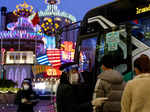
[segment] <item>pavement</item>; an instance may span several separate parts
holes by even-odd
[[[52,100],[40,100],[40,102],[34,107],[34,111],[37,112],[56,112],[56,103],[52,102],[50,101]],[[0,112],[16,112],[17,110],[17,106],[13,104],[0,104]]]

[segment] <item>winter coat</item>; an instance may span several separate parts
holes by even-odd
[[[144,73],[146,74],[141,74],[137,76],[132,80],[128,82],[123,93],[121,104],[122,110],[121,112],[150,112],[150,91],[149,87],[150,83],[150,73]]]
[[[108,101],[107,101],[100,107],[96,109],[96,112],[120,112],[121,110],[121,106],[120,101],[121,103],[121,98],[125,84],[124,80],[123,82],[123,78],[122,76],[118,71],[112,70],[108,70],[103,72],[98,76],[98,79],[96,83],[96,86],[94,92],[93,98],[104,97],[108,97]]]
[[[57,90],[56,96],[57,112],[92,112],[93,108],[90,102],[81,103],[79,102],[79,98],[77,94],[76,95],[77,91],[77,85],[76,87],[71,85],[68,80],[66,76],[66,74],[62,74],[61,78],[60,79],[60,83]]]
[[[30,90],[19,90],[16,96],[15,103],[16,104],[18,105],[18,109],[17,112],[34,112],[33,109],[33,108],[37,103],[38,101],[37,96],[34,91],[31,90],[33,89],[28,89]],[[21,102],[22,98],[25,98],[29,101],[33,103],[30,104],[26,104]]]

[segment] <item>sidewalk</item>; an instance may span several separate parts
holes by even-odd
[[[55,108],[54,104],[49,101],[51,100],[41,100],[35,107],[35,109],[34,107],[35,112],[56,112],[55,109]],[[0,104],[0,112],[16,112],[17,108],[17,106],[12,104]]]

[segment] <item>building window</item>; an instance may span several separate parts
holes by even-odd
[[[26,57],[25,55],[21,57],[23,58],[21,59],[26,60],[27,56]]]
[[[10,60],[14,60],[14,56],[12,55],[10,55]]]
[[[20,60],[20,55],[16,55],[16,60]]]

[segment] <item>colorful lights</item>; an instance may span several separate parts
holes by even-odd
[[[56,76],[60,76],[61,75],[61,71],[58,69],[54,68],[50,66],[44,65],[34,65],[33,67],[32,65],[32,70],[35,76],[36,75],[37,75],[41,73],[46,73],[45,76],[46,77]]]
[[[13,11],[13,12],[16,16],[29,17],[33,12],[33,8],[30,4],[29,6],[24,0],[24,3],[22,4],[20,4],[16,6],[16,10]]]
[[[10,30],[14,30],[15,26],[16,28],[16,23],[11,23],[7,24],[7,29]]]
[[[69,14],[63,11],[62,13],[60,10],[58,10],[56,5],[52,7],[51,5],[48,5],[47,8],[45,11],[40,11],[39,14],[40,17],[45,17],[45,16],[59,16],[59,17],[63,17],[66,18],[72,21],[72,22],[76,22],[76,18],[70,14]],[[54,9],[53,9],[54,8]],[[52,11],[53,10],[53,11]]]
[[[58,28],[59,28],[59,24],[55,21],[51,19],[53,18],[50,18],[46,17],[45,19],[44,17],[44,22],[42,23],[41,28],[42,32],[48,35],[56,34],[55,33]]]
[[[51,65],[49,62],[47,55],[42,55],[44,56],[39,56],[37,59],[38,63],[42,65]]]
[[[53,49],[57,46],[56,45],[55,37],[51,36],[44,36],[42,39],[44,43],[44,47],[47,49]]]
[[[21,17],[17,19],[19,20],[15,23],[11,23],[7,25],[7,28],[10,30],[24,30],[25,32],[25,30],[30,32],[34,32],[34,30],[38,28],[39,30],[38,26],[39,27],[38,25],[35,27],[34,28],[31,22],[28,18]]]
[[[59,68],[61,64],[61,50],[59,49],[47,49],[47,53],[48,59],[54,68]]]
[[[46,35],[39,33],[33,32],[36,30],[40,30],[39,26],[38,25],[35,27],[34,28],[30,20],[26,18],[22,17],[20,17],[16,23],[12,23],[8,24],[7,28],[13,30],[11,31],[1,31],[0,34],[0,38],[9,39],[11,38],[16,39],[20,38],[25,39],[35,39],[40,40],[44,37],[46,37]]]
[[[61,46],[62,52],[62,58],[61,56],[62,60],[63,61],[68,62],[73,61],[74,57],[75,49],[73,49],[74,43],[73,42],[65,41],[64,42]]]
[[[42,38],[46,36],[46,35],[38,33],[29,32],[23,31],[1,31],[0,34],[0,40],[1,38],[6,39],[20,39],[18,38],[27,39],[33,39],[42,40]]]
[[[60,71],[57,71],[57,69],[51,68],[52,69],[47,69],[47,76],[57,76],[58,74],[56,73],[62,74],[58,72]]]

